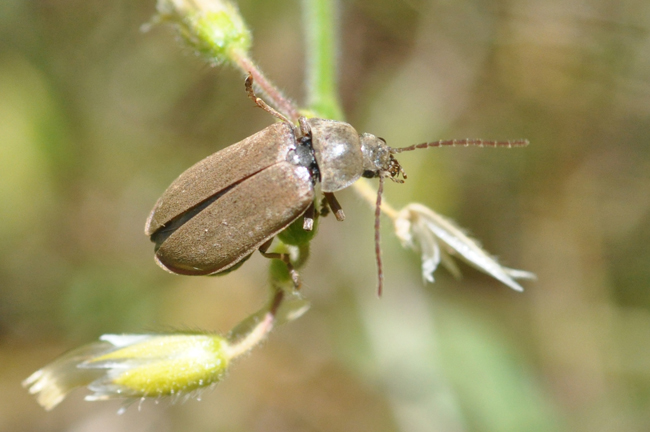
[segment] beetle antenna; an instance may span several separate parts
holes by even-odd
[[[471,146],[482,147],[505,147],[509,148],[516,147],[523,147],[529,144],[529,140],[523,139],[500,141],[476,139],[453,139],[451,140],[442,140],[418,144],[400,148],[390,148],[390,153],[400,153],[406,151],[412,151],[418,149],[423,149],[433,147],[460,146],[467,147]]]
[[[377,195],[375,214],[375,249],[377,266],[378,276],[378,297],[382,297],[383,287],[383,268],[381,255],[380,232],[381,208],[382,195],[383,191],[384,175],[379,174],[379,183]]]
[[[285,116],[281,113],[270,106],[262,99],[256,96],[253,87],[253,76],[250,71],[245,81],[245,88],[247,93],[249,97],[256,105],[269,113],[280,120],[291,125],[295,130],[295,125]]]

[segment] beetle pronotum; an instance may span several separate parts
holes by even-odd
[[[527,140],[491,141],[476,139],[447,140],[424,143],[400,148],[391,148],[383,139],[367,133],[359,134],[349,123],[317,118],[300,118],[298,126],[256,96],[252,87],[252,75],[244,82],[248,95],[259,106],[281,121],[202,160],[184,172],[173,182],[156,203],[146,222],[145,232],[155,244],[156,261],[164,270],[181,275],[208,275],[222,273],[242,264],[256,249],[269,258],[282,259],[288,266],[296,288],[300,284],[297,272],[293,269],[288,254],[266,253],[273,237],[303,215],[305,230],[312,230],[315,196],[314,187],[317,183],[338,220],[344,220],[344,214],[333,193],[349,186],[361,177],[379,179],[375,216],[375,245],[378,270],[378,291],[381,296],[383,280],[379,231],[383,185],[385,177],[401,184],[407,176],[393,154],[425,148],[448,146],[472,146],[511,147],[528,145]]]

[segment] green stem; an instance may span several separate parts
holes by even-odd
[[[228,350],[228,356],[230,360],[246,353],[263,341],[273,329],[277,321],[276,316],[278,309],[282,303],[285,294],[282,289],[274,289],[270,303],[254,314],[248,317],[232,329],[228,337],[230,344]]]
[[[337,36],[338,32],[338,0],[303,0],[305,35],[306,33],[307,79],[307,91],[308,107],[316,116],[338,120],[344,120],[344,115],[340,103],[336,86],[338,40]],[[376,195],[369,193],[369,182],[365,179],[360,179],[352,185],[356,191],[374,207],[376,201]],[[395,213],[385,199],[381,211],[390,215]]]
[[[293,264],[296,269],[302,268],[306,263],[310,255],[310,243],[309,242],[298,245],[298,257]]]
[[[340,120],[344,118],[338,96],[337,83],[338,25],[337,21],[338,13],[338,0],[303,0],[304,21],[306,40],[306,46],[307,66],[306,70],[307,94],[307,103],[310,110],[318,117]]]

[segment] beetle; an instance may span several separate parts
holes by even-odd
[[[526,140],[508,141],[457,140],[431,142],[400,148],[389,147],[383,139],[367,133],[359,134],[349,123],[319,118],[300,118],[297,126],[254,94],[251,74],[244,83],[248,95],[256,104],[280,120],[251,136],[203,159],[180,175],[157,201],[146,222],[145,233],[155,244],[155,260],[162,268],[172,273],[183,275],[211,275],[224,273],[238,267],[258,249],[265,257],[284,260],[296,287],[301,284],[287,254],[266,253],[274,237],[302,216],[304,230],[313,230],[315,188],[318,183],[337,220],[344,220],[344,213],[333,193],[349,186],[362,177],[379,179],[375,216],[375,241],[381,294],[382,275],[379,242],[379,220],[384,177],[401,183],[407,176],[393,154],[422,148],[452,145],[509,146],[527,145]]]

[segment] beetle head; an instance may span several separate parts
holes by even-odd
[[[363,176],[367,178],[384,177],[388,177],[397,182],[403,182],[403,180],[398,180],[397,177],[401,173],[405,180],[406,176],[398,161],[393,156],[393,149],[387,145],[384,139],[368,133],[364,133],[360,135],[361,148],[363,155],[363,167],[364,171]]]

